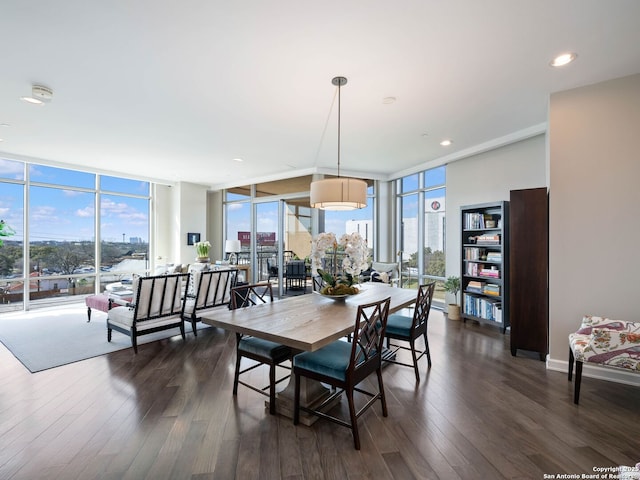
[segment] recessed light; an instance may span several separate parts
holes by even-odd
[[[10,127],[10,124],[4,123],[0,123],[0,127]]]
[[[442,146],[449,146],[453,143],[452,140],[448,139],[446,139],[440,142],[441,147]]]
[[[233,161],[236,162],[240,163],[244,161],[243,160],[242,158],[234,158]]]
[[[5,140],[1,138],[0,137],[0,142],[3,142]]]
[[[564,53],[557,56],[550,62],[550,66],[555,67],[560,67],[569,64],[577,58],[577,53],[569,52],[571,53]]]
[[[388,97],[383,98],[383,104],[390,104],[394,103],[397,99],[396,97],[390,96]]]

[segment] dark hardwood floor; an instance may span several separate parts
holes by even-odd
[[[221,330],[207,328],[183,342],[180,337],[141,346],[137,356],[130,349],[34,374],[30,373],[0,344],[0,479],[33,479],[365,479],[543,479],[545,474],[594,474],[594,467],[633,465],[640,460],[640,388],[584,378],[580,406],[572,403],[572,386],[563,373],[547,371],[536,355],[511,357],[508,337],[489,327],[445,320],[440,312],[433,311],[428,329],[434,366],[417,386],[412,369],[391,364],[383,370],[390,416],[383,418],[377,404],[360,419],[362,450],[354,451],[350,430],[320,420],[312,427],[294,426],[289,419],[269,415],[264,406],[264,397],[241,387],[237,399],[232,396],[234,337]],[[266,380],[266,372],[257,371],[253,380]]]

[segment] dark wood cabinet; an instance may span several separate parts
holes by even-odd
[[[462,320],[471,320],[500,327],[504,334],[510,322],[508,269],[509,261],[509,201],[494,202],[461,207],[461,247],[461,284]]]
[[[548,208],[548,195],[546,187],[532,189],[514,190],[510,192],[510,212],[509,216],[510,234],[510,243],[509,304],[511,332],[510,337],[511,352],[515,357],[518,349],[540,353],[540,360],[545,360],[548,350],[548,259],[549,255],[548,238],[549,229]]]

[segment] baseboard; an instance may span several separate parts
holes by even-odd
[[[640,386],[640,374],[628,372],[618,368],[602,367],[596,365],[592,365],[588,363],[583,363],[583,367],[582,376],[615,382],[635,386]],[[546,366],[548,370],[557,371],[565,373],[568,373],[568,361],[555,360],[548,357],[547,358]]]

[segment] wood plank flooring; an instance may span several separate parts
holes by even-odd
[[[237,398],[232,395],[235,338],[222,330],[206,329],[184,341],[179,337],[141,346],[137,356],[130,349],[31,375],[0,343],[0,479],[8,479],[269,479],[543,479],[545,474],[594,474],[593,468],[640,463],[640,388],[584,378],[580,406],[572,404],[572,386],[563,373],[547,371],[536,355],[510,356],[508,337],[489,327],[446,320],[440,312],[432,311],[429,328],[433,366],[418,385],[410,368],[390,364],[383,370],[390,416],[383,418],[377,404],[360,419],[362,451],[354,451],[349,430],[321,420],[311,427],[293,425],[289,419],[269,415],[264,406],[265,398],[241,386]],[[266,371],[256,369],[252,381],[267,383]],[[426,359],[421,360],[422,373],[426,370]]]

